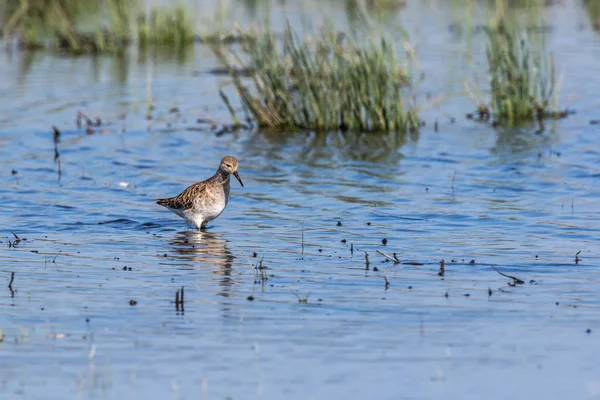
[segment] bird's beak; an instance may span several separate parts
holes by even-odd
[[[237,180],[238,180],[242,187],[244,187],[243,183],[237,171],[235,172],[233,172],[233,174]]]

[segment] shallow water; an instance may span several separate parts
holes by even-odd
[[[598,113],[599,34],[579,26],[587,21],[577,2],[546,10],[553,30],[548,36],[563,74],[562,99],[578,112],[567,120],[549,124],[544,134],[534,134],[537,127],[498,131],[463,119],[473,107],[467,98],[453,98],[423,115],[429,125],[413,136],[244,132],[216,136],[214,130],[198,130],[197,118],[229,119],[214,90],[228,79],[205,72],[217,65],[209,49],[199,46],[185,59],[164,55],[155,63],[152,86],[155,120],[144,120],[148,65],[143,54],[127,54],[123,59],[70,57],[47,53],[0,52],[0,191],[2,236],[0,246],[0,326],[5,336],[0,345],[0,393],[3,398],[320,398],[600,398],[598,266],[600,150],[597,126],[588,124]],[[442,5],[427,7],[416,2],[401,14],[417,42],[425,77],[421,91],[455,90],[468,75],[455,52],[465,44],[449,27],[448,10]],[[227,210],[202,233],[186,229],[182,220],[153,203],[154,198],[176,194],[188,184],[210,176],[225,153],[238,156],[244,188],[232,181],[232,198]],[[78,109],[104,122],[91,136],[74,124]],[[55,159],[52,125],[59,127],[60,180]],[[184,311],[175,309],[175,292],[185,287]],[[492,265],[526,283],[509,287],[511,280],[496,273]],[[401,264],[389,263],[378,251],[399,257]],[[453,59],[458,64],[441,70],[441,61]],[[445,259],[445,277],[437,276],[441,259]],[[294,13],[290,5],[272,11]],[[266,278],[256,269],[263,262]],[[453,125],[444,115],[456,116]]]

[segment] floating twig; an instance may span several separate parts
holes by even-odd
[[[390,284],[386,276],[384,276],[385,286],[385,290],[387,290],[389,288]]]
[[[298,302],[301,304],[307,304],[308,300],[309,294],[305,295],[300,295],[296,293],[293,294],[298,298]]]
[[[55,126],[52,126],[53,132],[53,138],[54,144],[58,144],[60,140],[61,133],[59,129]]]
[[[56,126],[52,126],[52,128],[54,133],[53,137],[54,147],[54,160],[57,164],[58,174],[58,179],[60,182],[62,172],[61,170],[60,155],[58,149],[58,144],[60,140],[61,133]]]
[[[176,309],[177,312],[181,311],[183,314],[184,310],[184,287],[182,286],[181,288],[176,291],[175,301]]]
[[[254,268],[254,270],[259,272],[255,272],[255,279],[254,283],[256,284],[260,283],[264,286],[268,280],[269,278],[267,271],[268,267],[264,266],[263,267],[263,262],[264,258],[265,257],[261,258],[258,264]]]
[[[365,269],[368,270],[369,270],[370,263],[369,260],[369,256],[367,252],[365,251],[364,250],[365,256]]]
[[[13,284],[15,272],[11,272],[11,277],[9,282],[8,287],[11,292],[11,297],[14,297],[14,291],[12,287],[12,282]]]
[[[18,244],[21,240],[18,235],[17,235],[13,232],[11,232],[13,235],[15,239],[14,243],[13,241],[13,245],[14,245]]]
[[[388,259],[392,261],[396,264],[398,264],[400,262],[395,256],[393,257],[386,254],[378,250],[377,249],[377,253],[381,254],[382,255]]]
[[[440,271],[438,273],[439,276],[443,277],[445,274],[445,262],[443,258],[440,262]]]
[[[580,258],[578,257],[581,252],[581,250],[577,252],[575,258],[575,263],[577,266],[578,262],[579,264]]]
[[[301,253],[303,256],[304,252],[304,222],[303,220],[301,227],[302,225],[301,236]]]
[[[76,122],[78,129],[81,129],[81,123],[82,119],[85,119],[87,127],[88,126],[100,126],[101,124],[101,120],[100,118],[96,118],[96,122],[95,122],[85,114],[83,112],[79,111],[78,110]]]
[[[456,175],[456,172],[454,172],[451,183],[451,188],[453,193],[454,191],[454,183]]]
[[[506,273],[501,272],[498,268],[493,265],[490,266],[496,271],[496,272],[505,277],[509,278],[513,280],[512,285],[513,286],[517,285],[518,284],[522,284],[526,283],[522,280],[513,276],[505,274]]]

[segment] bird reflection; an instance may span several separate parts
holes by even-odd
[[[173,247],[177,257],[183,260],[206,264],[213,267],[212,273],[223,277],[219,280],[220,286],[224,289],[218,294],[225,297],[230,297],[230,289],[234,282],[232,278],[232,264],[235,257],[227,247],[227,241],[223,238],[209,232],[193,230],[188,230],[177,233],[170,243]]]

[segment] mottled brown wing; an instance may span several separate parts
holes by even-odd
[[[200,182],[187,187],[183,192],[178,195],[174,197],[163,199],[155,199],[156,203],[163,206],[174,209],[188,209],[193,207],[194,199],[201,195],[205,190],[206,186],[206,182]]]

